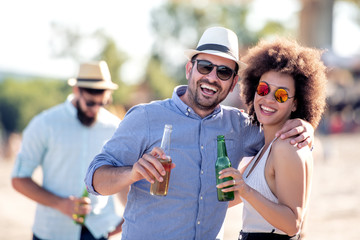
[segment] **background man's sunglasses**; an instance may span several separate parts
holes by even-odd
[[[97,106],[102,107],[106,105],[105,103],[98,103],[90,100],[90,101],[85,100],[85,103],[87,107],[92,107]]]
[[[226,66],[222,65],[216,65],[207,60],[195,60],[193,63],[193,65],[195,61],[197,62],[197,71],[202,74],[205,75],[209,74],[213,69],[215,66],[216,68],[216,74],[219,79],[223,81],[226,81],[230,79],[234,73],[235,71],[232,69]]]
[[[92,107],[97,106],[102,107],[106,105],[107,105],[107,103],[103,103],[97,102],[90,100],[85,99],[84,95],[83,95],[81,91],[80,94],[82,97],[87,107],[91,108]]]

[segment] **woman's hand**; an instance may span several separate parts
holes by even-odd
[[[244,195],[250,191],[250,187],[244,182],[242,175],[240,171],[236,169],[231,167],[232,168],[227,168],[222,170],[218,173],[220,173],[219,179],[222,179],[228,177],[232,177],[233,179],[234,180],[227,181],[217,185],[216,187],[220,189],[224,192],[229,192],[233,191],[239,195],[238,197],[242,196]],[[224,188],[227,187],[229,188]]]

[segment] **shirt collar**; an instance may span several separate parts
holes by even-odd
[[[175,88],[173,92],[172,99],[175,104],[179,109],[182,112],[187,116],[197,118],[202,118],[197,114],[196,114],[194,110],[183,102],[180,98],[183,94],[184,95],[187,89],[187,86],[185,85],[180,85]],[[221,112],[221,105],[218,105],[211,114],[205,117],[206,118],[213,117],[217,115],[217,114]]]
[[[76,116],[77,115],[77,111],[75,107],[72,103],[72,101],[74,98],[75,97],[74,94],[70,94],[67,98],[65,102],[66,109],[69,111],[72,116]]]

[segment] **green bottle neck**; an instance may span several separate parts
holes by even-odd
[[[223,157],[227,156],[227,154],[225,142],[224,140],[218,140],[217,145],[217,153],[218,157]]]

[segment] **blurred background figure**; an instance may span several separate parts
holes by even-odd
[[[87,196],[84,180],[86,170],[91,160],[101,149],[103,145],[111,136],[121,120],[102,107],[111,102],[112,92],[119,87],[111,81],[111,77],[106,61],[101,61],[81,64],[77,78],[69,79],[68,84],[73,87],[73,92],[65,102],[42,112],[33,118],[23,133],[22,146],[16,159],[12,175],[12,185],[20,193],[38,203],[33,226],[33,239],[107,239],[109,235],[121,232],[122,218],[115,213],[113,196],[105,197]],[[41,165],[43,177],[41,186],[32,177],[34,170]]]

